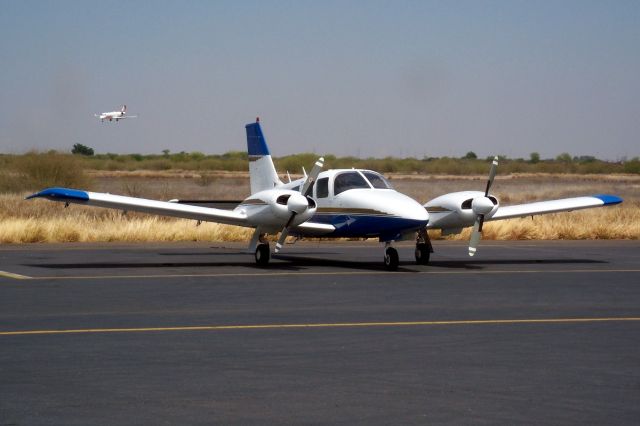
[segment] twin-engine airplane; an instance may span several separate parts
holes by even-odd
[[[614,195],[593,195],[501,207],[496,197],[489,192],[496,174],[498,162],[497,156],[492,163],[485,191],[468,191],[445,194],[422,205],[413,199],[396,191],[382,175],[372,170],[342,169],[321,171],[324,159],[318,159],[309,175],[297,180],[283,183],[277,174],[258,119],[246,127],[249,162],[251,195],[232,210],[226,210],[182,203],[160,201],[64,188],[48,188],[26,198],[45,198],[56,201],[133,211],[255,228],[248,252],[254,252],[256,264],[266,266],[271,256],[269,243],[264,238],[266,234],[281,234],[274,251],[279,253],[287,236],[335,238],[377,238],[385,244],[384,264],[390,270],[397,269],[399,262],[398,251],[392,246],[395,241],[410,239],[416,240],[415,259],[418,264],[427,264],[433,251],[427,229],[441,229],[444,234],[460,233],[464,227],[474,226],[469,245],[469,256],[475,255],[480,240],[484,222],[618,204],[624,200]]]
[[[95,117],[100,119],[103,123],[106,119],[110,122],[114,120],[117,122],[122,119],[129,118],[138,118],[134,115],[127,115],[126,110],[127,112],[127,105],[122,105],[119,111],[105,112],[98,114],[94,114]]]

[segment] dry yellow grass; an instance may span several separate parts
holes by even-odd
[[[0,195],[0,243],[69,242],[105,242],[116,241],[135,242],[158,241],[241,241],[248,240],[252,234],[250,229],[212,223],[203,223],[199,226],[192,220],[165,218],[132,213],[125,215],[118,211],[73,205],[65,209],[62,204],[41,200],[25,201],[22,197],[14,195]]]
[[[211,223],[203,223],[197,227],[195,221],[159,217],[137,214],[124,215],[118,211],[73,205],[66,210],[61,204],[40,200],[26,201],[18,195],[0,195],[0,243],[69,242],[99,242],[122,241],[128,242],[173,241],[248,241],[251,235],[251,229]],[[484,228],[483,240],[568,239],[640,239],[640,204],[629,202],[619,206],[542,216],[487,223]],[[448,238],[464,240],[469,238],[470,229],[466,229],[462,234]],[[439,238],[439,232],[431,232],[432,238]]]
[[[119,241],[123,242],[178,241],[244,241],[249,239],[252,230],[230,226],[210,223],[206,223],[196,226],[194,221],[182,220],[164,220],[156,218],[139,218],[115,220],[93,220],[87,217],[79,218],[75,214],[65,218],[56,218],[44,220],[29,218],[21,218],[5,219],[0,222],[0,242],[5,243],[68,242],[106,242]]]

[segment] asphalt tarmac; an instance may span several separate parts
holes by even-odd
[[[301,243],[288,247],[266,270],[254,266],[253,256],[242,253],[242,245],[217,243],[100,245],[86,244],[0,246],[0,425],[59,425],[364,424],[599,424],[638,424],[640,417],[640,241],[560,241],[556,242],[483,242],[475,258],[469,259],[464,243],[437,242],[430,266],[414,265],[412,245],[399,245],[401,264],[398,273],[384,271],[381,245],[369,243]]]

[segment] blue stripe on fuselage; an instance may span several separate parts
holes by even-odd
[[[381,215],[339,214],[329,214],[323,213],[314,215],[309,221],[317,223],[330,224],[335,227],[335,231],[329,234],[323,235],[323,237],[347,238],[368,237],[379,237],[384,241],[392,240],[399,238],[400,234],[410,231],[417,230],[426,226],[428,221],[408,219],[402,217]]]

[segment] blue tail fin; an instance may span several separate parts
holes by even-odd
[[[245,126],[247,135],[248,155],[251,157],[255,156],[259,156],[270,155],[270,153],[260,125],[259,121],[254,122]]]
[[[247,145],[249,161],[249,165],[251,192],[253,194],[260,191],[273,188],[282,184],[278,177],[265,139],[258,118],[255,123],[246,124]]]

